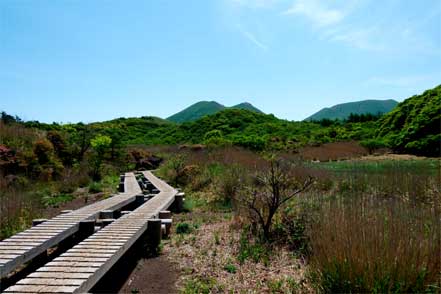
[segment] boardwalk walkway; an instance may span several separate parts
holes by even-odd
[[[161,229],[161,222],[158,218],[159,212],[167,208],[173,203],[178,192],[163,181],[157,178],[150,172],[143,172],[145,178],[159,190],[158,194],[130,213],[124,215],[59,256],[22,280],[5,290],[5,293],[84,293],[90,290],[141,236],[145,236],[151,228],[159,226],[159,233]],[[77,211],[84,212],[84,208]]]
[[[13,236],[0,242],[0,278],[3,278],[27,262],[76,233],[79,229],[81,221],[89,219],[95,219],[101,211],[108,210],[117,210],[127,205],[135,200],[135,196],[142,192],[133,173],[126,173],[124,181],[125,192],[117,195],[84,207],[70,213],[60,215],[45,222]]]

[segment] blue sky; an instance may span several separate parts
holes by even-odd
[[[395,99],[400,101],[441,83],[441,2],[437,0],[406,1],[388,0],[212,0],[159,0],[129,1],[92,0],[1,0],[0,5],[0,109],[29,120],[68,122],[90,122],[120,117],[152,115],[166,117],[200,100],[215,100],[226,105],[248,101],[264,111],[285,119],[300,120],[324,107],[344,102],[368,99]]]

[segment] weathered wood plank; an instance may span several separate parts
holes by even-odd
[[[47,266],[40,268],[36,271],[39,272],[48,272],[75,273],[94,273],[99,268],[93,267],[80,267],[76,268],[60,267],[45,267]]]
[[[36,272],[31,274],[27,277],[32,278],[47,278],[62,279],[60,278],[68,277],[72,279],[86,279],[91,275],[88,273],[73,273],[55,272]]]
[[[86,280],[82,279],[72,279],[68,278],[60,279],[35,278],[28,278],[18,281],[16,285],[37,285],[58,286],[78,286],[82,284]]]

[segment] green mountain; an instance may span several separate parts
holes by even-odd
[[[249,103],[245,102],[232,107],[227,107],[215,101],[200,101],[177,113],[167,118],[167,120],[174,122],[179,123],[194,121],[207,115],[211,115],[223,110],[230,108],[233,109],[240,109],[253,111],[259,113],[264,113]]]
[[[244,102],[229,108],[236,109],[238,109],[247,110],[259,113],[263,113],[263,112],[255,107],[251,104],[247,102]]]
[[[365,100],[361,101],[338,104],[329,108],[324,108],[316,113],[305,119],[309,121],[314,120],[318,121],[324,119],[341,119],[339,120],[347,119],[351,113],[359,115],[364,114],[371,113],[369,114],[387,113],[393,109],[398,103],[397,101],[391,99],[387,100]]]
[[[380,119],[378,130],[378,137],[383,137],[386,142],[396,151],[431,156],[440,156],[441,132],[441,85],[426,91],[422,94],[413,96],[400,103],[389,113]]]

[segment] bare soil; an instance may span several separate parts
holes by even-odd
[[[169,261],[167,256],[163,255],[157,257],[139,260],[136,267],[132,272],[118,293],[145,293],[168,294],[178,293],[175,284],[178,277],[178,273],[173,264]]]

